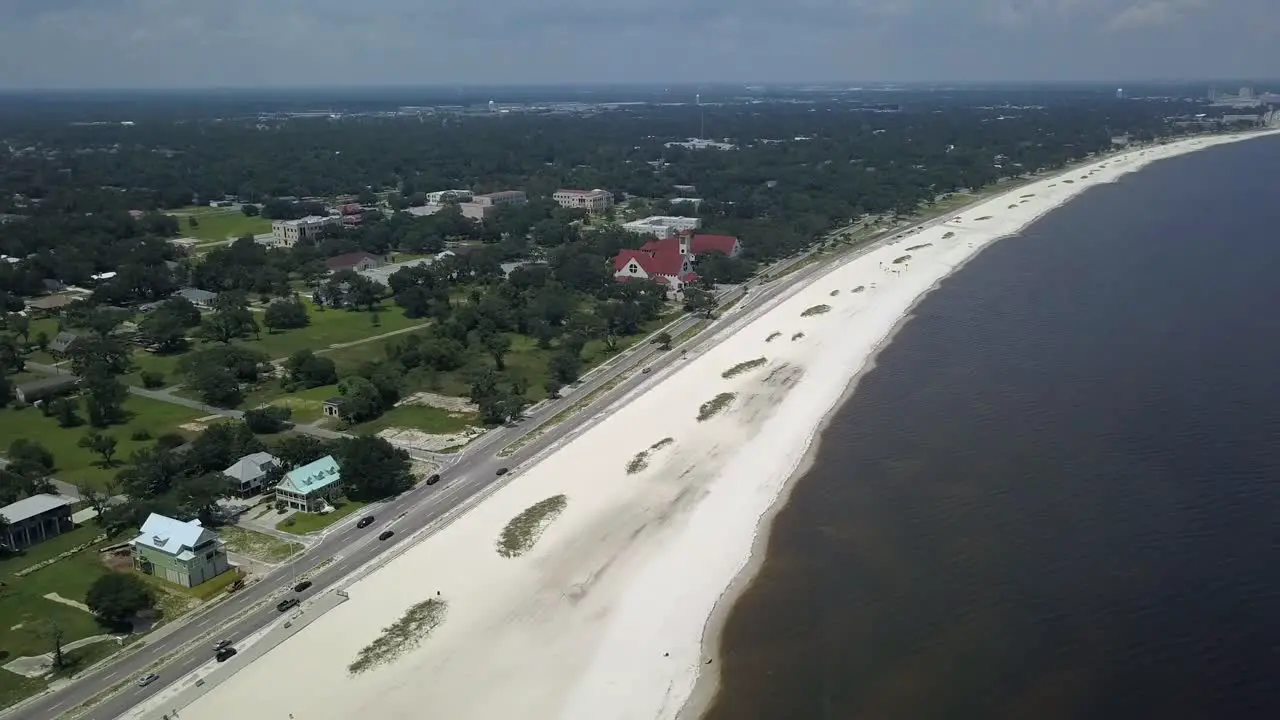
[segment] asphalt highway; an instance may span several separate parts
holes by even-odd
[[[537,413],[515,425],[491,431],[472,443],[456,462],[440,471],[443,479],[433,487],[422,484],[394,499],[367,507],[364,514],[375,516],[376,521],[364,529],[356,528],[357,515],[343,520],[295,561],[183,622],[180,626],[155,640],[143,639],[138,646],[65,687],[43,694],[2,715],[25,720],[48,720],[78,707],[124,682],[126,686],[81,716],[93,720],[113,720],[210,660],[213,643],[225,639],[238,642],[281,618],[274,604],[289,596],[303,601],[339,586],[355,571],[402,544],[405,539],[473,501],[484,492],[519,475],[519,466],[605,417],[601,412],[644,384],[656,381],[667,367],[693,357],[719,340],[714,328],[676,350],[664,351],[655,343],[637,346],[585,380],[565,398],[544,405]],[[744,316],[831,266],[818,262],[786,276],[751,288],[731,317]],[[630,371],[631,375],[593,400],[591,404],[532,438],[506,458],[496,454],[518,438],[533,434],[581,397],[587,397]],[[702,320],[686,316],[666,329],[675,338]],[[148,672],[155,672],[160,678],[146,687],[137,687],[136,680]],[[301,594],[292,591],[298,577],[305,575],[313,584]],[[770,269],[772,276],[804,258],[798,258]],[[386,528],[396,533],[384,542],[376,538]],[[496,471],[504,467],[513,471],[500,477]],[[742,291],[734,290],[722,296],[722,301]],[[638,367],[649,367],[649,373],[632,372]],[[866,252],[878,242],[859,251]]]

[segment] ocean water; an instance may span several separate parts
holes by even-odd
[[[1088,193],[1013,237],[994,245],[927,297],[822,436],[814,467],[798,483],[775,523],[762,572],[729,614],[718,655],[723,682],[707,720],[959,718],[1280,718],[1280,181],[1280,140],[1267,138],[1228,145],[1161,162]]]

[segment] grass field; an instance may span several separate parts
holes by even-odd
[[[303,535],[323,529],[355,513],[364,507],[366,503],[344,499],[334,503],[335,511],[324,515],[313,513],[296,513],[276,524],[276,529],[295,535]]]
[[[227,550],[267,563],[277,563],[287,559],[304,548],[301,543],[284,541],[270,535],[260,533],[234,526],[219,528],[218,533],[225,544]]]
[[[284,358],[301,349],[321,350],[336,344],[351,343],[382,334],[424,324],[424,320],[407,318],[399,307],[387,301],[377,313],[379,323],[376,327],[372,322],[372,313],[337,309],[317,309],[309,299],[303,299],[310,318],[310,323],[306,328],[268,333],[264,327],[258,340],[250,338],[239,342],[245,346],[260,350],[273,359]]]
[[[329,385],[288,393],[281,390],[273,382],[262,388],[249,395],[243,405],[247,408],[256,407],[264,403],[291,408],[291,422],[297,424],[309,424],[323,417],[323,401],[339,394],[337,385]]]
[[[60,536],[34,546],[23,553],[0,561],[0,580],[4,583],[0,596],[0,625],[4,630],[0,653],[0,664],[20,657],[37,655],[50,651],[51,645],[48,633],[52,623],[62,630],[64,643],[108,632],[88,612],[44,598],[46,594],[55,593],[64,598],[81,602],[93,582],[109,570],[98,560],[96,550],[92,548],[23,577],[15,577],[14,573],[92,540],[101,532],[96,526],[82,526]],[[31,680],[0,669],[0,707],[9,705],[44,688],[47,683],[42,680]],[[68,659],[75,663],[71,671],[84,668],[106,655],[119,649],[115,643],[87,646]]]
[[[230,210],[223,208],[194,208],[190,216],[175,216],[179,224],[179,235],[207,241],[220,241],[243,236],[271,232],[271,221],[260,217],[247,217],[238,209]],[[194,217],[199,226],[191,227],[189,223],[189,217]]]
[[[131,436],[137,431],[145,430],[154,438],[173,430],[180,424],[202,415],[198,412],[184,407],[130,395],[123,405],[130,418],[127,423],[100,431],[116,438],[118,443],[115,455],[116,467],[106,468],[99,466],[100,457],[77,445],[78,441],[91,429],[86,425],[74,428],[61,428],[54,418],[45,416],[35,408],[16,409],[12,408],[0,409],[0,438],[4,438],[4,448],[12,439],[25,438],[37,440],[51,451],[55,460],[54,477],[73,484],[83,483],[96,487],[102,487],[105,481],[113,476],[134,450],[150,445],[152,440],[133,440]],[[85,414],[82,408],[80,414],[83,420]]]

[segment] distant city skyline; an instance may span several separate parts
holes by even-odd
[[[1097,81],[1246,78],[1273,73],[1274,28],[1280,27],[1280,4],[1272,0],[708,0],[696,3],[680,0],[493,0],[483,5],[457,0],[370,0],[357,4],[335,0],[225,0],[216,4],[173,0],[8,0],[0,30],[0,89],[269,87],[391,85],[719,82],[792,83],[868,82]]]

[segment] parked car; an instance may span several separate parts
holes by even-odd
[[[287,598],[276,605],[278,612],[284,612],[296,606],[300,605],[300,600],[296,598]]]
[[[145,687],[153,683],[160,678],[155,673],[149,673],[143,676],[136,682],[139,687]]]
[[[373,523],[375,520],[374,516],[367,516],[360,519],[357,523],[357,528],[364,528]]]
[[[238,650],[234,647],[229,646],[222,649],[216,654],[216,662],[223,662],[237,654]]]
[[[391,530],[384,530],[379,536],[379,541],[384,541],[392,537],[395,533]]]
[[[233,643],[228,639],[224,639],[216,643],[213,648],[214,652],[218,652],[231,645]]]
[[[506,467],[501,467],[497,469],[495,475],[500,476],[507,474],[510,470]]]
[[[433,485],[437,483],[441,478],[440,474],[432,474],[426,481],[426,485]]]
[[[294,591],[299,593],[304,591],[311,587],[313,583],[308,580],[303,580],[294,586]]]

